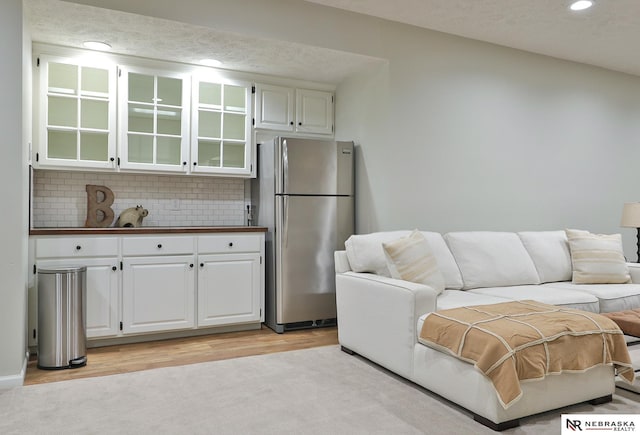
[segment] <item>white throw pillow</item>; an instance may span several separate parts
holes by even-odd
[[[382,243],[398,239],[400,237],[409,235],[411,231],[399,231],[379,232],[360,235],[353,235],[348,238],[345,243],[345,248],[351,269],[355,272],[366,272],[388,277],[391,276],[387,268],[385,255],[383,250]]]
[[[605,235],[599,234],[593,234],[587,231],[567,229],[565,231],[569,244],[573,269],[572,279],[573,283],[586,284],[621,283],[630,283],[631,279],[629,271],[625,261],[620,234]]]
[[[443,276],[439,269],[437,261],[424,237],[418,230],[414,230],[408,237],[403,237],[399,239],[382,244],[386,256],[387,266],[390,272],[392,278],[428,285],[434,289],[438,294],[442,292],[445,286]]]

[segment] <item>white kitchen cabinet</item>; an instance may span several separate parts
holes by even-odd
[[[262,260],[264,253],[264,238],[263,234],[247,235],[228,234],[224,235],[200,236],[198,242],[198,317],[197,322],[199,327],[254,322],[261,322],[264,287]]]
[[[170,172],[188,172],[190,93],[190,76],[184,73],[162,70],[124,66],[119,68],[119,95],[118,102],[119,124],[119,166],[124,169]]]
[[[178,256],[124,257],[123,262],[123,333],[133,333],[165,331],[192,328],[195,324],[194,320],[195,312],[195,255],[180,255]]]
[[[301,133],[329,134],[333,134],[333,94],[329,92],[304,89],[296,89],[296,132]]]
[[[320,134],[329,135],[333,134],[334,103],[332,92],[306,89],[296,89],[288,87],[263,84],[256,84],[256,113],[255,128],[309,134]]]
[[[30,240],[30,257],[34,263],[34,278],[38,267],[86,266],[87,270],[87,337],[94,342],[109,339],[137,341],[137,336],[168,333],[190,335],[192,330],[227,326],[237,330],[259,328],[264,318],[264,246],[265,236],[263,232],[229,232],[225,233],[185,234],[152,234],[92,236],[32,236]],[[37,331],[37,278],[29,294],[31,307],[29,322],[29,346],[37,346],[37,336],[33,336],[32,330]]]
[[[190,236],[176,236],[152,235],[150,236],[122,237],[123,273],[123,333],[153,332],[192,328],[195,324],[195,238]]]
[[[252,154],[251,127],[252,117],[251,84],[247,82],[223,80],[205,76],[194,78],[192,90],[192,110],[193,116],[191,134],[191,173],[216,174],[232,176],[252,176]]]
[[[39,96],[38,100],[37,127],[38,131],[32,160],[35,167],[114,169],[116,160],[116,66],[105,59],[95,58],[88,64],[80,59],[41,55],[36,59]]]
[[[294,114],[294,89],[286,87],[263,84],[256,84],[256,114],[255,127],[259,129],[265,129],[285,131],[295,131]]]
[[[105,237],[65,237],[61,238],[53,238],[37,239],[35,244],[36,258],[35,268],[75,266],[86,266],[86,323],[88,339],[117,336],[119,332],[119,305],[120,285],[119,264],[117,239]],[[38,297],[36,292],[33,297]]]

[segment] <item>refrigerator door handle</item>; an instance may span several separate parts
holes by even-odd
[[[283,234],[282,239],[284,247],[288,247],[288,221],[289,203],[289,199],[287,195],[283,196],[283,215],[282,226]]]
[[[288,193],[288,174],[289,170],[288,153],[288,148],[286,140],[282,140],[282,182],[282,189],[281,193]]]

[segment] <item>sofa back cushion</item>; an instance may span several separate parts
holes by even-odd
[[[387,262],[382,243],[390,242],[409,235],[412,231],[388,231],[357,235],[353,235],[345,242],[345,246],[350,266],[353,271],[374,273],[378,275],[390,277],[391,275],[387,266]],[[452,289],[461,289],[463,285],[461,273],[448,247],[440,233],[421,231],[435,257],[445,282],[445,288]]]
[[[463,278],[463,289],[534,284],[539,284],[540,280],[533,262],[517,234],[507,232],[471,231],[469,232],[455,232],[447,233],[444,237],[454,257]]]
[[[565,232],[561,230],[559,231],[537,231],[519,232],[518,234],[525,248],[529,254],[537,270],[541,283],[565,281],[570,281],[572,277],[572,267],[571,256],[567,239]]]

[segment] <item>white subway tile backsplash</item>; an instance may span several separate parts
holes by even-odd
[[[245,225],[245,200],[244,179],[212,177],[194,177],[159,175],[85,173],[72,171],[34,170],[32,213],[32,227],[83,227],[86,219],[87,201],[86,184],[104,185],[113,191],[115,198],[112,208],[116,219],[124,209],[138,205],[142,205],[149,210],[149,215],[143,220],[143,226],[196,226]]]

